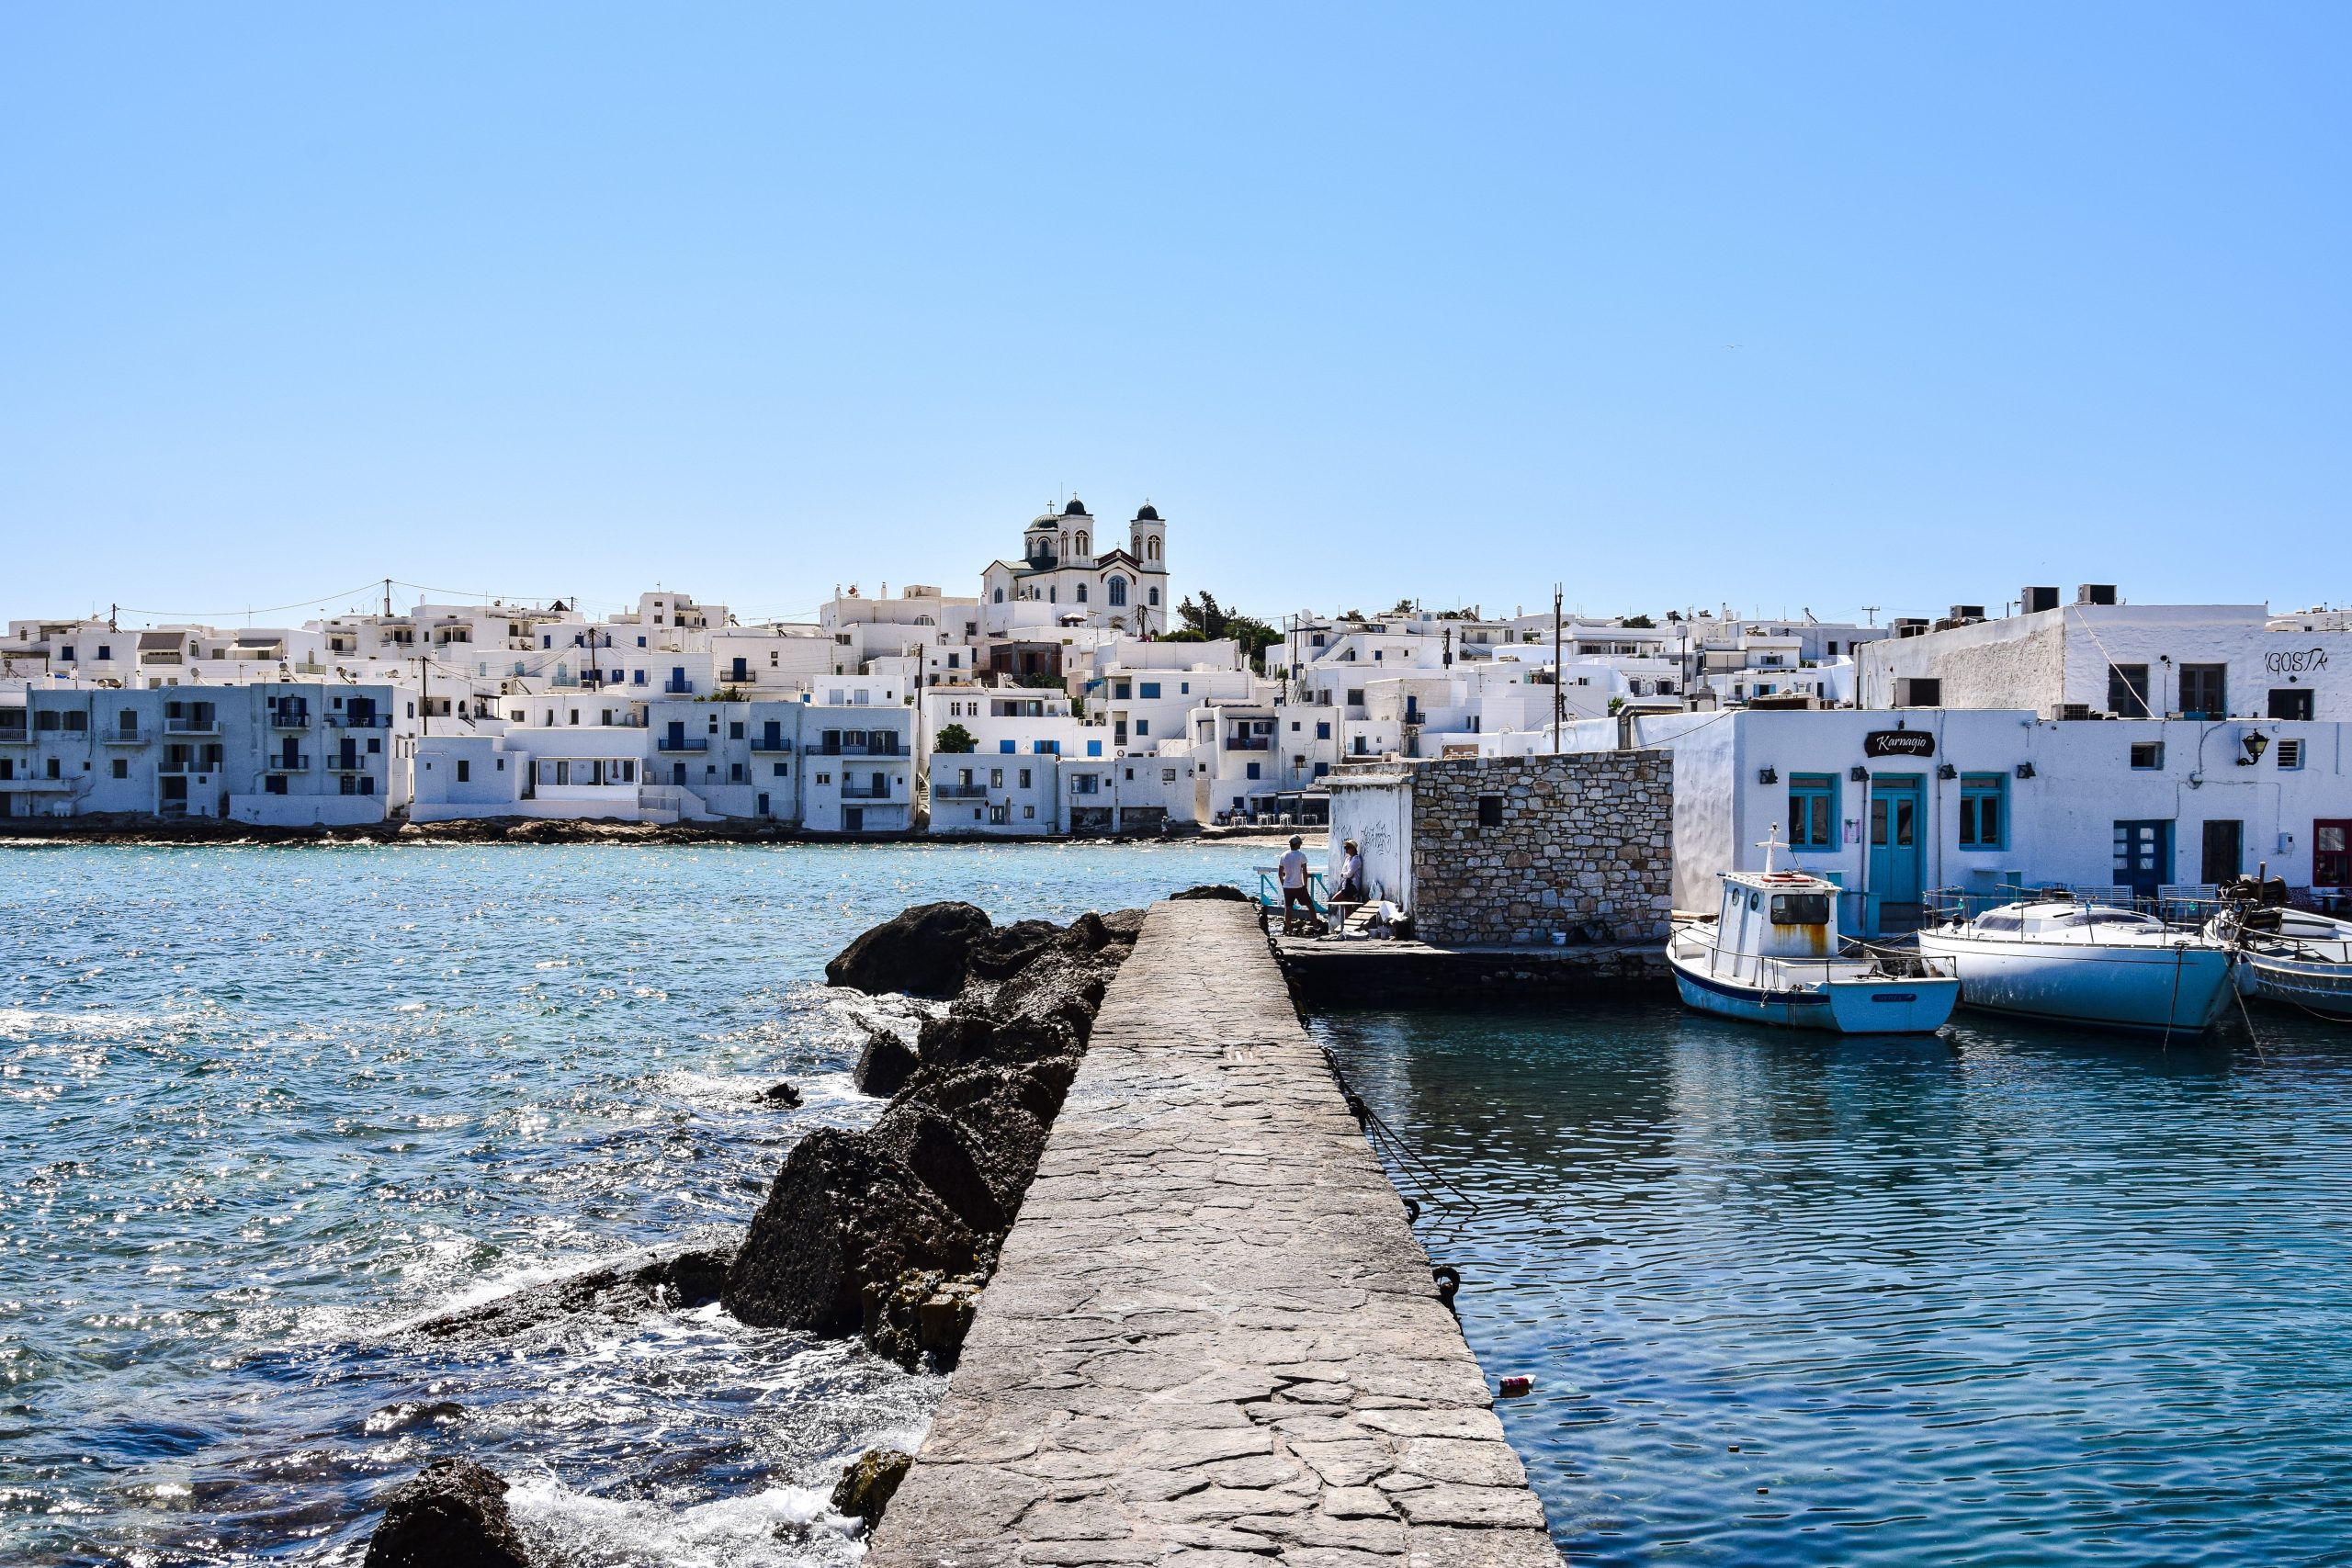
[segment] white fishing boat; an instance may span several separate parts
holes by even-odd
[[[1837,885],[1806,874],[1770,870],[1775,841],[1768,841],[1765,872],[1724,874],[1721,908],[1716,913],[1677,916],[1667,953],[1684,1003],[1699,1010],[1764,1024],[1860,1034],[1932,1032],[1947,1021],[1959,996],[1959,983],[1946,971],[1910,953],[1856,947],[1849,951],[1838,936]]]
[[[2328,1018],[2352,1021],[2352,922],[2302,908],[2240,904],[2223,909],[2205,927],[2205,935],[2236,953],[2235,983],[2241,995],[2304,1009]]]
[[[1968,919],[1923,929],[1917,937],[1921,953],[1950,966],[1959,978],[1962,1005],[1973,1009],[2127,1030],[2196,1033],[2210,1026],[2228,998],[2233,954],[2218,941],[2168,928],[2157,918],[2125,908],[2053,896],[2011,903]]]

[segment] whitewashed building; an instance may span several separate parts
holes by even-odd
[[[2005,885],[2119,887],[2148,898],[2169,887],[2215,884],[2264,866],[2296,888],[2341,889],[2352,885],[2352,724],[2307,720],[2055,720],[2027,709],[1741,711],[1634,716],[1570,727],[1567,750],[1666,749],[1675,753],[1675,897],[1679,908],[1712,908],[1721,871],[1762,869],[1765,840],[1776,831],[1786,846],[1779,861],[1837,881],[1858,899],[1870,930],[1903,925],[1937,887],[1988,893]]]

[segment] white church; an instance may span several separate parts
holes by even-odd
[[[1157,510],[1147,502],[1130,521],[1125,547],[1096,550],[1096,521],[1075,497],[1057,512],[1048,510],[1027,525],[1020,559],[992,561],[982,572],[982,619],[991,635],[1011,635],[1028,627],[1093,626],[1141,636],[1158,636],[1167,631],[1167,572],[1164,556],[1164,525]]]

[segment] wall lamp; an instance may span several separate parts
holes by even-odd
[[[1938,779],[1948,781],[1958,777],[1958,771],[1955,765],[1949,762],[1945,762],[1939,765],[1936,775]]]
[[[1779,775],[1775,768],[1768,765],[1758,770],[1758,781],[1760,784],[1770,785],[1779,783]]]
[[[2020,780],[2030,780],[2036,776],[2034,765],[2030,761],[2018,763],[2015,769],[2015,777]]]
[[[1859,764],[1852,767],[1849,771],[1849,778],[1851,782],[1860,783],[1867,783],[1870,778],[1869,771],[1866,767]]]
[[[2269,739],[2257,730],[2245,734],[2241,739],[2242,754],[2238,761],[2238,766],[2251,766],[2257,764],[2268,748]]]

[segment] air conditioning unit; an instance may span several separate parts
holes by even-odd
[[[1892,623],[1895,637],[1899,638],[1916,637],[1926,634],[1930,628],[1930,622],[1925,617],[1898,617]]]
[[[2098,605],[2111,606],[2119,604],[2116,586],[2112,584],[2085,584],[2078,586],[2076,604],[2080,605]]]
[[[1985,616],[1984,605],[1956,604],[1951,607],[1948,618],[1957,623],[1984,620]]]
[[[2053,705],[2051,716],[2052,719],[2058,721],[2077,721],[2089,720],[2096,716],[2092,705],[2086,703],[2063,703]]]
[[[2020,605],[2022,613],[2031,614],[2060,609],[2060,590],[2055,586],[2027,586],[2020,590]]]

